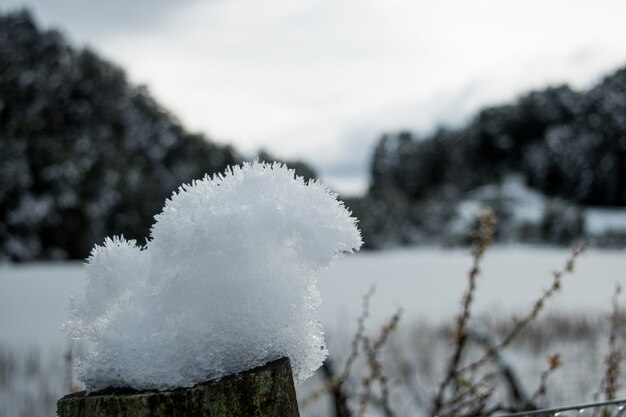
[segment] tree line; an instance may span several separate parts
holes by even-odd
[[[521,176],[526,184],[551,197],[559,197],[561,206],[578,207],[582,205],[605,206],[626,206],[626,67],[607,77],[588,91],[577,92],[565,85],[527,93],[511,103],[486,108],[480,111],[464,126],[454,129],[441,127],[426,136],[407,131],[383,135],[376,145],[371,164],[371,185],[366,197],[349,201],[361,220],[366,244],[373,247],[382,246],[389,242],[409,243],[425,236],[438,236],[456,213],[456,204],[470,191],[482,185],[496,183],[511,174]]]
[[[57,30],[40,30],[28,10],[0,15],[0,203],[0,258],[22,261],[40,259],[84,259],[95,243],[99,243],[107,236],[123,234],[127,238],[143,242],[148,235],[153,216],[160,211],[166,198],[183,183],[225,170],[229,166],[245,160],[233,147],[214,143],[203,135],[186,131],[177,119],[157,102],[145,87],[132,85],[123,70],[100,57],[93,50],[73,48]],[[308,177],[316,175],[306,164],[297,161],[293,166]],[[275,160],[264,152],[260,157],[265,160]]]

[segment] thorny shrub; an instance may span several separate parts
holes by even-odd
[[[542,331],[530,324],[542,323],[537,319],[549,300],[560,291],[564,276],[573,273],[578,258],[585,249],[585,243],[573,248],[563,267],[553,273],[550,286],[542,292],[525,314],[504,325],[500,323],[495,338],[480,331],[473,324],[472,308],[482,261],[490,246],[496,229],[496,219],[492,211],[486,209],[478,218],[472,236],[472,265],[469,271],[467,285],[453,329],[444,335],[452,338],[451,354],[441,368],[443,377],[427,398],[417,394],[413,409],[398,409],[399,405],[390,399],[391,381],[409,383],[402,367],[386,368],[381,358],[383,349],[389,346],[389,337],[397,328],[402,311],[396,312],[377,335],[369,335],[364,325],[369,315],[369,305],[374,292],[374,288],[364,295],[362,313],[357,322],[357,329],[351,342],[350,352],[342,366],[329,357],[322,367],[324,385],[310,393],[299,402],[303,409],[324,396],[328,396],[336,417],[364,416],[371,409],[371,414],[392,417],[399,415],[417,415],[427,409],[431,417],[486,417],[498,414],[534,410],[543,406],[549,386],[549,377],[563,365],[559,353],[550,354],[535,389],[528,395],[513,371],[503,357],[503,351],[522,336]],[[619,345],[624,317],[618,310],[617,298],[621,290],[618,286],[613,299],[613,312],[610,318],[609,352],[605,361],[605,374],[595,399],[603,396],[607,399],[615,399],[623,354]],[[575,327],[564,327],[565,332],[592,332],[594,325],[585,320]],[[421,369],[443,365],[430,363],[431,357],[425,359]],[[364,365],[358,372],[355,368],[357,360]]]

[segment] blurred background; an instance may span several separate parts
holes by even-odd
[[[55,399],[75,386],[68,363],[84,349],[66,341],[59,330],[69,294],[80,289],[85,277],[79,262],[107,236],[120,234],[145,243],[154,217],[178,185],[250,160],[283,161],[306,178],[318,178],[338,193],[359,220],[366,251],[321,274],[322,319],[332,338],[343,319],[358,316],[361,297],[372,282],[378,282],[380,302],[374,322],[401,306],[412,324],[424,318],[433,326],[454,315],[470,262],[466,248],[477,213],[489,206],[498,218],[492,275],[485,271],[485,298],[478,301],[484,311],[514,311],[532,299],[575,242],[586,240],[591,247],[569,301],[563,301],[559,311],[573,311],[592,321],[604,313],[614,284],[626,278],[626,101],[626,3],[612,0],[441,1],[221,0],[144,1],[0,0],[0,416],[53,415]],[[525,285],[511,293],[512,283]],[[351,287],[349,296],[337,289]]]

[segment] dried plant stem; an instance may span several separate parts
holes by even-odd
[[[351,342],[351,350],[340,375],[336,375],[331,359],[328,357],[323,365],[323,375],[325,379],[325,384],[320,388],[312,392],[300,401],[300,406],[305,407],[318,399],[323,395],[328,393],[332,394],[333,398],[336,417],[347,417],[353,415],[348,405],[349,394],[345,392],[345,385],[349,380],[354,362],[358,359],[360,347],[365,335],[365,323],[369,315],[369,307],[370,301],[375,292],[375,286],[371,286],[367,293],[363,297],[361,314],[357,321],[357,330]]]
[[[383,370],[383,366],[379,359],[382,349],[387,342],[390,335],[397,327],[401,314],[401,310],[394,314],[388,323],[383,326],[379,335],[375,340],[366,335],[365,323],[369,315],[369,307],[370,301],[376,290],[373,285],[363,297],[363,305],[361,314],[357,322],[357,330],[351,342],[351,350],[340,375],[336,375],[331,360],[327,359],[323,366],[323,375],[326,381],[323,387],[313,392],[301,401],[300,405],[304,407],[324,394],[331,393],[336,417],[348,417],[356,414],[350,409],[348,398],[358,398],[358,409],[356,415],[363,416],[369,405],[373,404],[382,410],[383,414],[387,417],[395,416],[389,397],[389,381]],[[346,384],[350,379],[353,367],[362,352],[365,356],[365,362],[370,372],[360,381],[361,392],[349,392],[346,388]],[[372,389],[375,384],[379,385],[380,395],[375,395]]]
[[[491,210],[486,210],[479,216],[472,244],[472,264],[467,276],[467,286],[460,303],[460,310],[454,322],[452,352],[445,366],[444,375],[430,406],[431,417],[468,417],[491,416],[497,413],[512,413],[536,409],[537,403],[547,395],[549,377],[561,365],[560,356],[556,354],[548,357],[549,367],[541,375],[537,389],[528,397],[503,356],[503,352],[532,322],[536,321],[547,303],[561,288],[563,277],[573,272],[578,259],[585,249],[584,244],[574,248],[562,268],[554,272],[550,286],[542,292],[524,316],[513,321],[499,341],[492,342],[488,336],[471,327],[472,311],[482,262],[494,236],[496,220]],[[330,394],[335,407],[335,417],[364,416],[374,406],[377,415],[395,417],[398,410],[390,399],[390,388],[394,382],[384,371],[381,355],[390,335],[397,327],[401,312],[397,312],[381,330],[377,337],[372,337],[366,332],[365,323],[369,316],[369,305],[374,292],[373,286],[363,297],[363,310],[357,322],[357,330],[352,340],[349,354],[340,373],[335,371],[332,361],[327,360],[322,369],[326,384],[302,401],[302,405],[318,398],[323,394]],[[619,313],[617,302],[618,288],[613,300],[613,314],[611,318],[611,334],[609,338],[609,354],[606,360],[607,372],[600,390],[609,398],[614,398],[618,389],[622,352],[618,348]],[[470,358],[466,357],[471,344],[476,341],[485,347],[483,351]],[[353,375],[357,361],[364,366],[358,376]],[[508,400],[497,396],[503,389],[509,389]],[[411,384],[410,378],[403,375],[404,384]],[[508,385],[502,389],[502,377]]]
[[[610,319],[611,325],[609,337],[609,353],[606,359],[606,379],[605,396],[606,400],[612,400],[616,398],[617,392],[619,389],[619,381],[622,356],[622,352],[618,345],[618,337],[621,325],[620,321],[618,299],[621,292],[621,286],[617,284],[612,301],[612,313]]]
[[[485,210],[479,217],[479,223],[473,237],[472,252],[472,266],[468,274],[468,286],[462,300],[462,305],[461,312],[458,316],[454,333],[455,341],[455,349],[448,364],[446,375],[444,379],[441,383],[437,394],[433,402],[433,406],[431,412],[433,416],[437,416],[441,411],[446,393],[451,384],[455,381],[458,374],[458,370],[461,360],[468,338],[467,324],[471,315],[471,308],[473,301],[476,288],[476,279],[480,272],[480,263],[485,253],[492,241],[495,230],[495,216],[491,210]],[[454,385],[458,388],[458,383]]]
[[[360,398],[359,410],[361,415],[367,408],[367,404],[372,401],[372,385],[378,380],[381,392],[380,398],[373,402],[381,408],[386,417],[393,417],[395,414],[392,409],[389,399],[389,383],[387,378],[383,371],[382,364],[379,359],[381,350],[387,342],[389,336],[397,327],[402,311],[400,310],[394,314],[390,320],[381,330],[379,337],[372,343],[366,335],[363,339],[363,345],[366,355],[367,364],[370,371],[368,375],[362,380],[362,384],[364,391]]]
[[[514,340],[519,336],[520,332],[536,319],[545,306],[546,302],[556,294],[561,288],[561,284],[563,276],[573,273],[576,262],[579,256],[584,252],[586,246],[584,243],[579,246],[572,249],[570,254],[563,268],[553,273],[553,280],[551,285],[535,302],[531,310],[523,318],[515,320],[513,327],[507,333],[501,341],[487,350],[481,358],[458,370],[458,374],[477,369],[492,359],[495,353],[500,351],[508,346]]]
[[[621,286],[617,284],[612,299],[612,312],[609,318],[610,324],[610,330],[608,343],[609,347],[609,351],[605,361],[605,373],[600,384],[598,391],[593,397],[596,402],[603,393],[606,400],[615,400],[619,387],[619,379],[621,371],[621,364],[623,357],[622,351],[618,345],[618,340],[622,324],[620,318],[620,313],[618,299],[622,290]],[[611,415],[607,408],[603,407],[594,409],[592,417]]]
[[[351,352],[344,366],[344,369],[338,379],[346,381],[349,378],[352,367],[359,354],[359,347],[365,335],[365,323],[369,315],[369,304],[375,292],[376,287],[373,284],[368,291],[363,297],[362,306],[362,311],[357,321],[357,331],[351,343]]]
[[[559,354],[554,354],[548,357],[549,368],[542,372],[539,383],[538,387],[529,400],[525,408],[527,409],[535,409],[538,407],[536,405],[539,400],[546,395],[547,391],[547,382],[550,375],[562,365],[561,359]]]

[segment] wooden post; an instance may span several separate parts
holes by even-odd
[[[239,417],[299,417],[295,391],[289,359],[283,358],[261,367],[214,381],[199,384],[191,388],[183,388],[165,391],[137,391],[129,389],[109,389],[89,394],[82,392],[67,395],[57,402],[57,413],[59,417],[174,417],[182,416]]]

